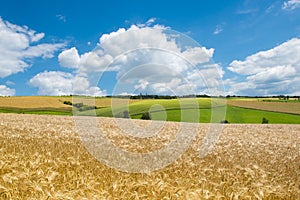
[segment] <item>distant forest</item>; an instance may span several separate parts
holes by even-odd
[[[285,95],[267,96],[248,96],[236,95],[218,96],[212,96],[204,94],[192,95],[184,95],[180,96],[170,95],[160,95],[148,94],[144,94],[140,93],[139,95],[119,95],[107,96],[105,97],[114,98],[135,99],[168,99],[187,98],[211,98],[215,97],[222,98],[278,98],[279,100],[283,100],[296,99],[300,100],[300,96],[291,96]]]

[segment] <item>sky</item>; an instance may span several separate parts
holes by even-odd
[[[47,0],[43,1],[33,0],[11,0],[1,2],[0,11],[0,96],[65,95],[75,94],[97,96],[137,94],[141,93],[171,95],[204,94],[217,95],[248,95],[253,96],[276,95],[300,95],[300,0],[235,0],[229,1],[203,0],[195,1],[157,0],[147,1],[133,0],[123,1],[119,0],[111,1]]]

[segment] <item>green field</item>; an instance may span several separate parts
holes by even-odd
[[[262,118],[264,117],[272,124],[300,124],[300,115],[276,112],[260,110],[250,109],[246,108],[242,108],[231,106],[227,106],[227,110],[226,119],[231,123],[260,123],[262,122]]]
[[[157,100],[153,99],[149,100],[140,100],[132,101],[124,99],[112,98],[100,98],[96,102],[99,109],[80,112],[78,111],[73,114],[77,115],[107,117],[124,117],[124,110],[132,119],[140,119],[143,114],[149,112],[153,120],[179,121],[190,122],[211,123],[209,122],[218,123],[225,119],[230,123],[262,123],[262,118],[266,118],[268,123],[277,124],[300,124],[300,114],[289,114],[285,112],[278,112],[274,107],[274,111],[263,110],[263,108],[245,108],[232,105],[226,105],[224,99],[199,98],[197,99],[163,99]],[[14,105],[20,102],[24,102],[25,97],[14,97],[14,99],[17,103],[13,104],[14,107],[1,107],[1,100],[0,103],[0,112],[5,113],[34,114],[59,115],[73,115],[72,110],[72,106],[68,106],[64,105],[61,97],[57,97],[57,102],[54,97],[50,98],[34,97],[43,100],[43,107],[40,107],[41,102],[34,101],[30,101],[26,104]],[[281,105],[285,111],[284,106],[291,106],[287,104],[281,104]],[[86,105],[86,101],[82,98],[82,102]],[[300,104],[300,102],[296,102],[292,105]],[[4,97],[3,102],[8,99]],[[268,105],[272,105],[271,101]],[[36,103],[36,108],[33,104]],[[81,99],[76,100],[81,101]],[[46,103],[51,101],[51,103]]]
[[[81,115],[94,115],[106,117],[122,117],[122,113],[128,109],[131,118],[136,119],[140,119],[143,113],[150,111],[152,120],[178,121],[208,123],[211,122],[217,123],[226,119],[230,123],[262,123],[262,119],[264,118],[268,119],[268,123],[277,124],[300,124],[300,115],[260,110],[254,109],[242,108],[228,105],[224,107],[223,102],[216,102],[208,98],[198,99],[183,100],[184,104],[180,106],[179,100],[175,99],[171,100],[144,100],[131,104],[127,107],[120,106],[113,109],[110,107],[99,109],[95,111],[89,111],[78,113]],[[199,107],[195,110],[196,101]],[[155,105],[160,105],[151,109]],[[183,115],[185,119],[181,119]]]
[[[72,110],[73,109],[67,109],[51,108],[16,108],[10,107],[12,108],[7,108],[3,107],[5,108],[0,108],[0,113],[8,113],[25,114],[35,114],[52,115],[69,115],[69,116],[73,115]]]

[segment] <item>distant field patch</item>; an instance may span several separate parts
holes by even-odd
[[[278,112],[294,114],[300,114],[300,102],[296,101],[292,102],[291,101],[287,102],[268,102],[264,101],[242,100],[228,100],[227,103],[228,105],[240,107],[244,108],[248,108],[262,110]]]
[[[231,123],[256,123],[261,124],[263,118],[266,118],[270,124],[299,124],[300,122],[300,115],[284,113],[278,112],[261,110],[237,107],[233,106],[227,106],[226,117],[227,120]]]
[[[115,98],[115,99],[103,97],[95,97],[97,98],[89,97],[83,97],[61,96],[63,97],[55,96],[15,96],[13,97],[0,97],[0,112],[5,113],[14,113],[35,114],[39,114],[62,115],[72,115],[72,105],[65,104],[64,102],[77,103],[82,103],[85,105],[94,105],[99,108],[111,107],[112,103],[113,102],[120,105],[124,104],[129,102],[129,104],[140,101],[138,100],[119,99]]]
[[[223,117],[221,108],[213,108],[216,115],[213,122],[217,123],[222,121],[226,119],[230,123],[247,123],[245,124],[252,123],[261,124],[264,117],[268,120],[268,123],[273,124],[300,124],[300,115],[291,114],[267,111],[250,109],[231,106],[227,106],[226,115],[225,119]],[[201,123],[209,123],[213,120],[211,119],[212,115],[212,109],[192,109],[188,111],[191,117],[196,116],[196,112],[200,112],[200,116],[199,121]],[[167,121],[177,121],[177,122],[181,121],[181,109],[171,110],[166,111]],[[163,113],[156,112],[158,113],[153,113],[155,120],[161,120],[160,117]],[[139,119],[142,115],[135,115],[131,118]]]
[[[61,102],[72,99],[71,97],[65,97],[37,96],[16,96],[14,97],[0,97],[0,108],[49,108],[69,108],[70,106],[64,104]]]

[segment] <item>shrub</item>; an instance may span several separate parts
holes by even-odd
[[[262,124],[268,124],[268,120],[264,117],[262,119]]]
[[[228,124],[229,123],[228,120],[224,119],[226,120],[222,120],[220,123]]]
[[[76,103],[72,105],[75,106],[73,107],[80,108],[84,106],[84,104],[82,103]]]
[[[72,105],[72,102],[68,101],[64,101],[63,103],[67,105]]]
[[[73,107],[77,108],[80,112],[89,110],[98,109],[98,107],[96,106],[92,106],[86,105],[82,103],[76,103],[71,105],[73,105]]]
[[[127,110],[122,112],[121,112],[116,115],[115,117],[120,118],[130,118],[129,112]]]
[[[141,119],[146,120],[151,120],[151,117],[149,112],[145,113],[143,113]]]
[[[123,112],[123,118],[130,118],[129,113],[127,110]]]

